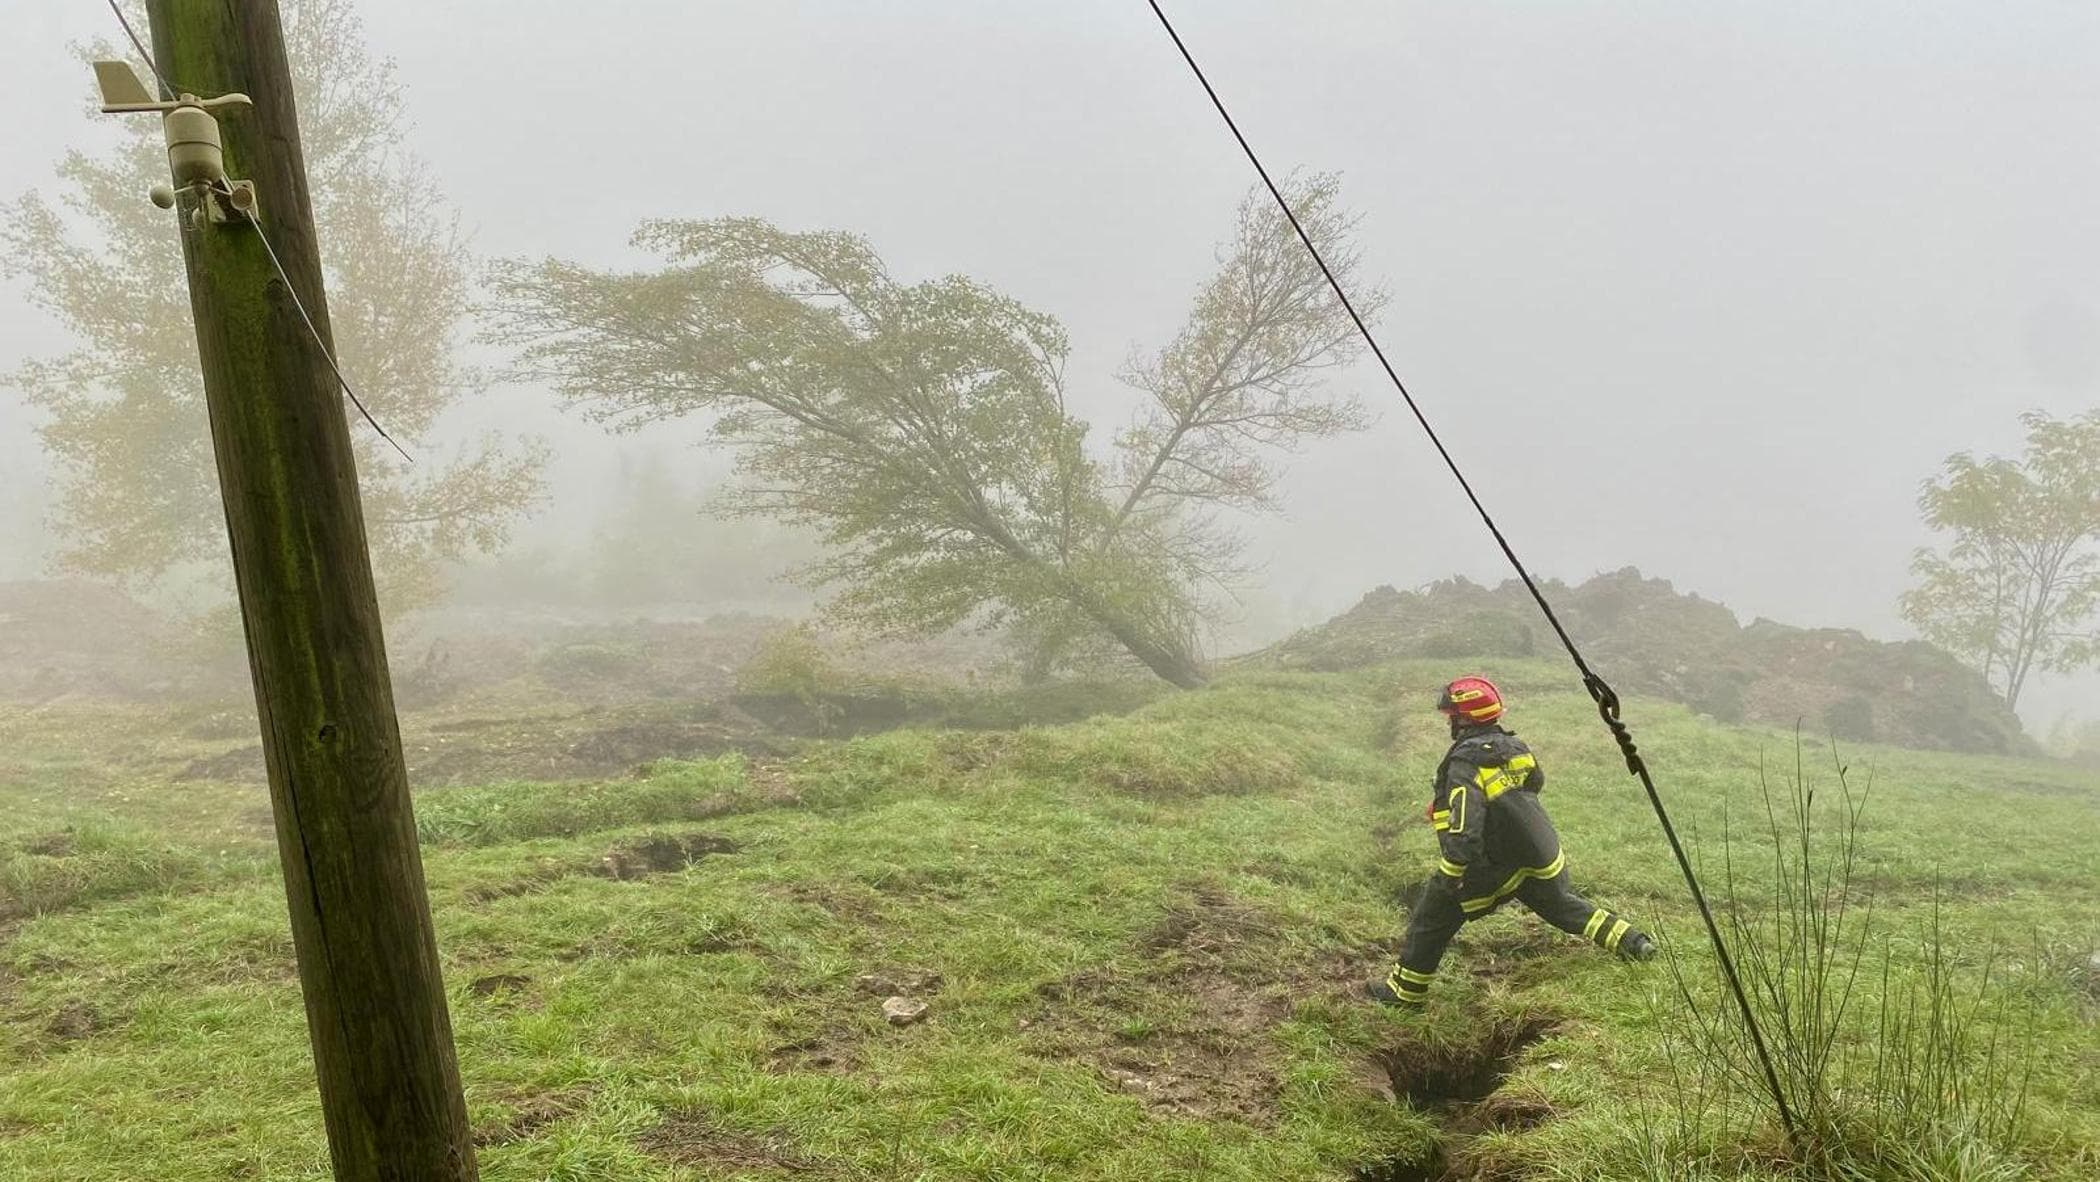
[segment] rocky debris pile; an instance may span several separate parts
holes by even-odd
[[[1795,628],[1761,619],[1744,628],[1729,608],[1628,568],[1572,587],[1550,582],[1544,588],[1570,631],[1620,692],[1677,700],[1721,721],[1795,726],[1848,741],[1997,754],[2026,754],[2034,749],[2018,720],[1979,675],[1929,643],[1874,641],[1855,631]],[[1490,589],[1455,578],[1410,593],[1379,587],[1342,615],[1241,660],[1258,667],[1337,672],[1411,657],[1469,660],[1558,656],[1558,643],[1519,582]]]

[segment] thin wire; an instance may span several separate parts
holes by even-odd
[[[248,223],[253,226],[277,275],[283,283],[315,344],[338,380],[344,392],[369,425],[410,464],[415,462],[412,456],[379,424],[366,407],[341,369],[304,305],[296,287],[290,279],[258,221],[251,218]]]
[[[153,55],[139,36],[116,0],[108,0],[109,7],[120,23],[131,42],[160,84],[163,100],[173,100],[180,94],[159,68]]]
[[[416,461],[373,417],[341,369],[304,304],[258,220],[251,218],[246,219],[254,228],[277,275],[283,283],[310,335],[346,394],[368,424],[410,464]],[[117,0],[108,0],[109,7],[161,86],[165,98],[173,99],[179,94],[161,72],[153,57],[122,10]],[[223,196],[230,196],[232,189],[223,182],[214,190]]]
[[[1621,719],[1621,704],[1615,691],[1588,664],[1565,627],[1396,370],[1341,283],[1158,1],[1146,0],[1278,206],[1299,237],[1393,385],[1560,640],[1579,672],[1603,720],[1617,741],[1630,773],[1639,777],[1700,912],[1752,1039],[1778,1112],[1790,1136],[1797,1132],[1794,1118],[1732,958],[1692,866],[1627,726]]]

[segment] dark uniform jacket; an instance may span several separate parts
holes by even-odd
[[[1528,879],[1552,879],[1566,868],[1558,837],[1538,797],[1546,776],[1527,746],[1511,733],[1493,724],[1463,733],[1454,743],[1438,769],[1430,816],[1441,846],[1440,874],[1458,881],[1460,905],[1470,914],[1485,913],[1515,892]]]

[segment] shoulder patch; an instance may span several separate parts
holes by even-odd
[[[1473,757],[1469,762],[1498,766],[1528,752],[1528,748],[1512,735],[1500,734],[1480,737],[1467,742]]]

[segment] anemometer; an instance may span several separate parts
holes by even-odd
[[[254,221],[257,213],[256,188],[251,180],[229,181],[224,171],[224,152],[215,111],[253,107],[247,94],[231,93],[207,99],[184,93],[169,101],[157,100],[130,63],[102,59],[93,64],[103,100],[101,111],[108,114],[160,114],[173,183],[158,183],[149,190],[149,199],[163,210],[175,207],[178,190],[191,190],[199,196],[199,206],[191,216],[198,222]]]

